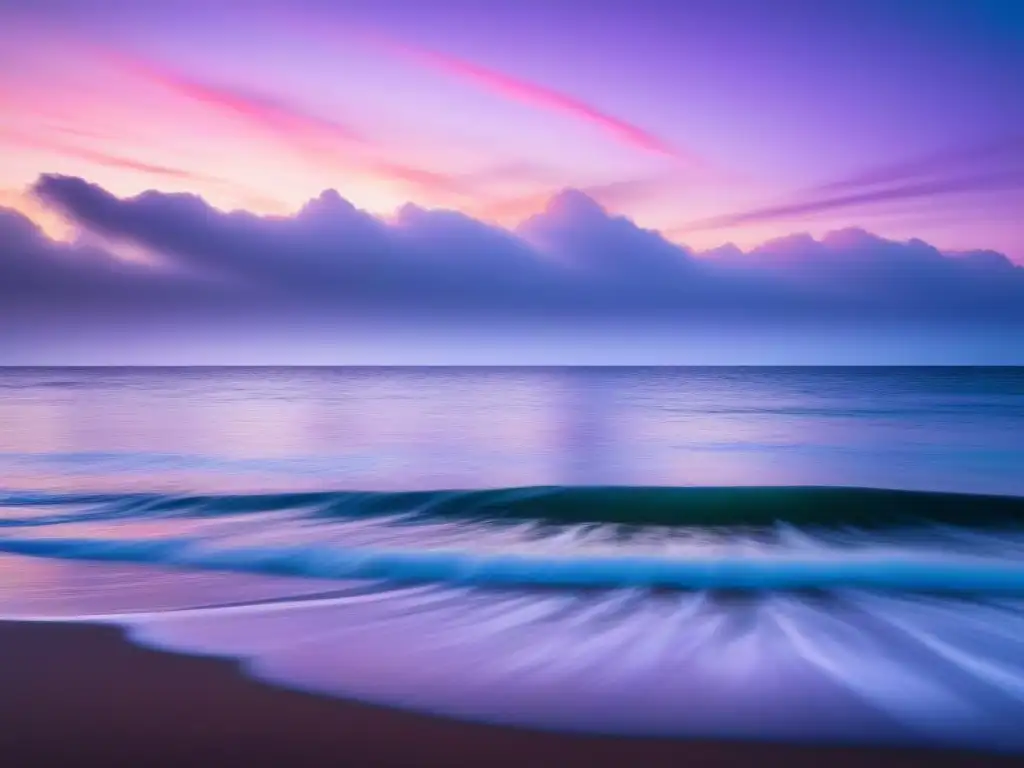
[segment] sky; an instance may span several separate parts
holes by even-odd
[[[921,363],[1024,364],[1024,52],[1024,4],[1016,0],[514,0],[249,0],[33,0],[0,1],[0,364],[670,363],[675,364]]]

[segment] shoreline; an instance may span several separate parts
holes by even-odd
[[[709,766],[785,765],[789,768],[901,768],[905,766],[972,767],[1022,765],[1022,756],[874,747],[844,747],[630,738],[553,733],[457,721],[278,688],[244,677],[236,661],[151,650],[132,644],[117,627],[82,624],[0,621],[0,751],[5,765],[78,764],[217,765],[466,766],[582,765]]]

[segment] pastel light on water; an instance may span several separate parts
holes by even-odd
[[[834,485],[1012,494],[1024,493],[1019,432],[1021,385],[1018,369],[555,369],[308,369],[28,369],[4,371],[0,404],[0,459],[6,490],[215,490],[252,492],[294,489],[396,490],[561,485]]]
[[[1019,442],[1024,382],[1018,369],[373,369],[72,370],[10,370],[2,376],[21,408],[8,411],[3,457],[10,484],[0,503],[0,615],[36,621],[67,620],[121,624],[139,642],[167,649],[240,658],[249,673],[275,684],[472,720],[548,729],[642,735],[927,745],[1024,752],[1018,724],[1024,713],[1024,662],[1018,638],[1024,617],[1024,455]],[[46,413],[69,414],[41,442],[30,428]],[[883,491],[848,486],[893,486],[919,490]]]

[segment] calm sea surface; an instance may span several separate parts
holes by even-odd
[[[724,485],[819,484],[1024,494],[1024,369],[910,368],[350,369],[260,369],[7,369],[0,372],[0,487],[39,490],[129,489],[258,491],[288,488],[381,490],[559,485]]]

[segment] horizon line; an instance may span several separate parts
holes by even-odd
[[[453,363],[407,364],[397,363],[281,364],[266,363],[262,364],[6,364],[0,365],[0,371],[55,369],[63,370],[142,369],[167,370],[202,369],[432,369],[440,368],[451,369],[576,369],[701,368],[705,369],[768,368],[859,368],[882,369],[929,368],[944,369],[983,368],[1006,369],[1024,369],[1024,364],[1018,363],[759,363],[712,364],[674,363],[626,364],[621,363],[591,364],[540,364],[490,363],[462,364]]]

